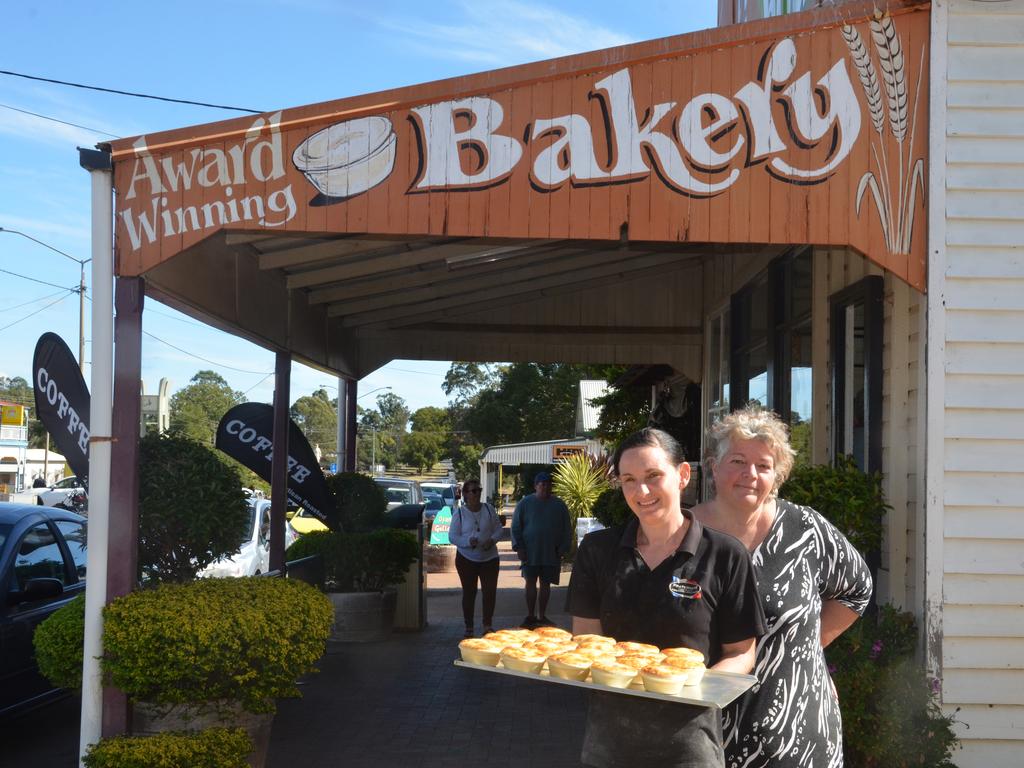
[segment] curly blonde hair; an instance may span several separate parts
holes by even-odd
[[[750,405],[732,412],[713,424],[708,431],[704,459],[704,469],[713,484],[713,467],[729,452],[733,439],[749,440],[754,439],[762,441],[773,454],[776,477],[772,494],[776,495],[778,490],[788,477],[794,465],[796,453],[789,443],[789,427],[773,412],[756,405]]]

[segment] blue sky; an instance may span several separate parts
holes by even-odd
[[[716,0],[635,0],[631,2],[488,2],[381,0],[370,3],[318,0],[178,0],[170,4],[23,0],[5,7],[1,70],[97,86],[258,110],[291,107],[711,27],[715,25]],[[98,141],[226,119],[242,113],[125,97],[0,75],[0,227],[25,233],[81,260],[90,257],[89,178],[78,166],[76,146],[92,146]],[[59,333],[74,351],[78,345],[78,297],[66,289],[78,285],[79,265],[19,235],[0,234],[0,375],[29,377],[34,342],[44,330]],[[202,368],[214,369],[251,400],[271,400],[273,355],[263,348],[200,324],[151,299],[144,314],[143,375],[148,393],[166,376],[174,392]],[[360,382],[361,394],[388,385],[413,408],[446,403],[441,386],[447,362],[404,360],[391,363]],[[292,374],[292,400],[325,384],[333,396],[336,378],[295,363]],[[89,320],[86,316],[86,361],[90,359]],[[369,394],[360,404],[371,405],[375,396]]]

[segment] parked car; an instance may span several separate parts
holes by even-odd
[[[424,482],[420,484],[424,493],[430,492],[439,494],[442,497],[444,504],[454,511],[455,507],[455,502],[457,497],[456,492],[457,484],[445,482]]]
[[[55,506],[66,499],[70,495],[74,493],[84,493],[85,489],[83,485],[76,476],[72,475],[61,480],[55,484],[44,490],[39,491],[37,495],[37,504],[44,506]]]
[[[37,670],[32,639],[36,627],[56,610],[84,591],[86,572],[86,519],[72,512],[24,504],[0,503],[0,587],[4,596],[0,603],[0,717],[45,703],[61,695],[62,690],[54,688]]]
[[[304,535],[313,531],[326,531],[330,529],[327,526],[311,513],[303,508],[299,508],[295,514],[289,519],[288,524],[295,536]]]
[[[425,493],[424,509],[423,514],[423,522],[431,522],[441,510],[448,506],[440,495],[432,493]]]
[[[270,559],[269,546],[269,535],[271,528],[271,501],[266,499],[254,498],[249,501],[250,514],[246,528],[241,532],[240,549],[235,555],[216,561],[203,570],[199,575],[203,577],[238,577],[259,575],[268,571]],[[297,533],[286,520],[285,527],[285,549],[297,538]]]
[[[401,505],[410,504],[424,504],[423,493],[420,484],[416,481],[403,478],[381,477],[375,477],[374,480],[383,490],[388,503],[387,510],[389,511]]]

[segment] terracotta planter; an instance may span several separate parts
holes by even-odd
[[[255,746],[247,761],[250,768],[265,768],[274,713],[251,713],[246,711],[236,702],[228,702],[217,708],[217,712],[197,713],[193,705],[178,705],[165,714],[160,714],[148,702],[136,702],[133,706],[132,735],[151,735],[171,731],[202,730],[213,727],[243,728]]]
[[[429,545],[424,548],[424,561],[426,569],[428,573],[436,573],[453,572],[455,569],[455,558],[457,551],[456,545]]]
[[[344,592],[327,593],[335,607],[335,620],[331,640],[337,642],[370,642],[388,639],[393,629],[397,595],[394,590],[385,590],[381,592]]]

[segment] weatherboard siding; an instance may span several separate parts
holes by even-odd
[[[943,297],[944,341],[944,367],[929,374],[941,378],[942,418],[932,418],[931,429],[941,429],[941,463],[934,463],[937,519],[941,524],[941,542],[934,548],[942,562],[941,664],[943,709],[954,712],[963,747],[954,760],[962,768],[1020,765],[1024,746],[1024,451],[1024,177],[1024,0],[995,3],[954,0],[943,8],[936,25],[936,45],[946,42],[945,131],[939,142],[945,144]],[[933,170],[943,167],[933,154]]]

